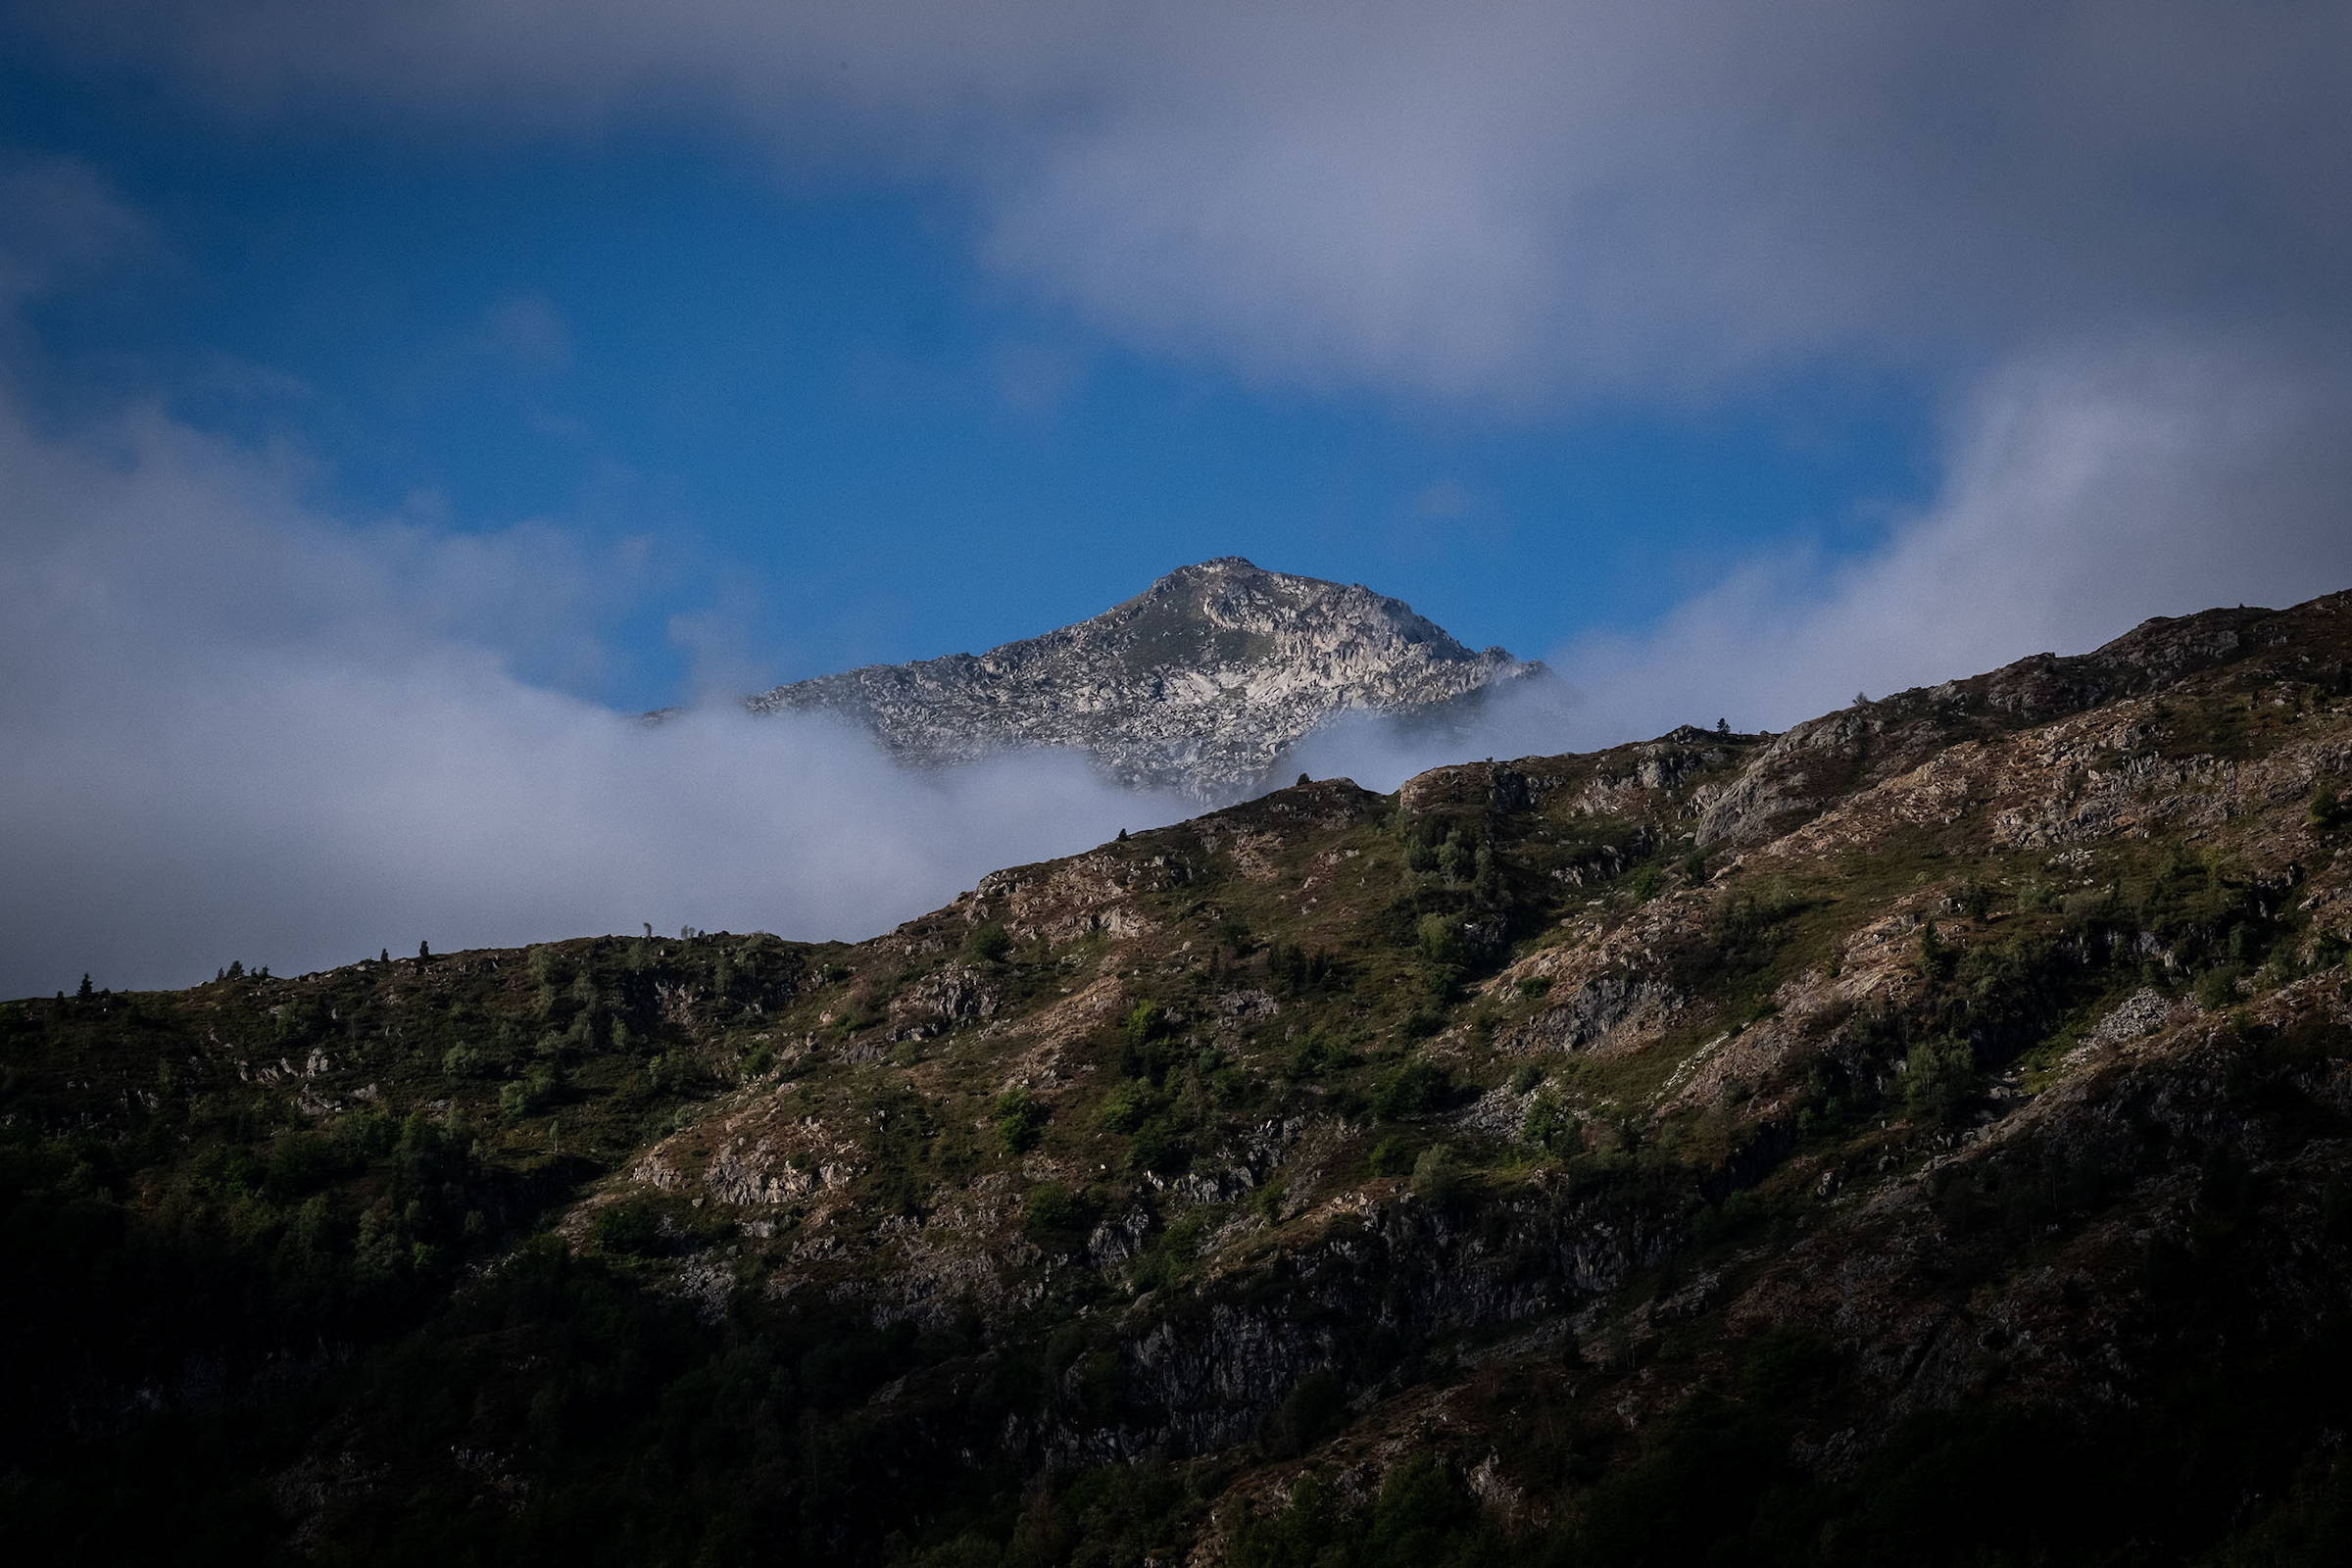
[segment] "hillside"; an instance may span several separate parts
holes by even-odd
[[[1315,781],[1058,861],[1001,871],[947,908],[855,947],[725,935],[590,940],[0,1007],[9,1387],[0,1492],[24,1537],[103,1559],[172,1550],[321,1562],[1517,1563],[2334,1563],[2352,1541],[2352,594],[2151,622],[2108,646],[1860,705],[1773,736],[1682,731],[1603,753],[1439,768],[1390,796]]]
[[[827,711],[867,727],[900,762],[940,766],[1021,747],[1060,747],[1085,752],[1123,783],[1173,789],[1202,801],[1224,801],[1261,787],[1284,751],[1338,713],[1370,711],[1438,726],[1466,719],[1491,688],[1541,674],[1495,648],[1474,653],[1403,604],[1363,588],[1265,570],[1241,558],[1221,558],[1172,571],[1136,597],[1085,621],[984,653],[858,669],[781,686],[746,700],[754,713]]]

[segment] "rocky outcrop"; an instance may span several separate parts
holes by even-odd
[[[1171,572],[1137,597],[1086,621],[979,654],[862,668],[781,686],[746,700],[755,713],[820,712],[847,717],[870,729],[895,758],[913,766],[946,766],[1020,747],[1067,748],[1083,752],[1128,784],[1172,789],[1202,800],[1229,799],[1263,781],[1285,750],[1339,713],[1369,711],[1440,724],[1467,716],[1487,691],[1542,672],[1496,647],[1473,652],[1403,604],[1364,588],[1264,570],[1240,558],[1221,558]]]

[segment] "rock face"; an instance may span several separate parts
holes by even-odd
[[[1362,710],[1442,723],[1467,714],[1487,691],[1542,672],[1495,647],[1475,653],[1401,603],[1359,587],[1265,570],[1230,556],[1178,569],[1134,598],[1083,622],[983,653],[866,667],[780,686],[746,700],[755,713],[816,711],[847,716],[870,728],[897,759],[918,767],[954,764],[1018,747],[1061,747],[1085,751],[1124,783],[1174,789],[1202,800],[1229,799],[1261,782],[1285,750],[1334,714]]]

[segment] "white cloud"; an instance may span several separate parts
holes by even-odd
[[[2254,15],[2205,0],[1991,0],[1897,6],[1867,0],[1493,0],[1441,8],[1406,0],[1203,0],[1180,8],[1106,0],[128,0],[103,7],[36,0],[22,12],[68,49],[153,73],[234,113],[452,122],[526,133],[654,117],[716,119],[798,164],[842,161],[951,184],[975,204],[975,242],[993,265],[1152,349],[1229,362],[1257,374],[1491,401],[1589,392],[1685,396],[1829,354],[1946,361],[2071,331],[2180,316],[2344,320],[2339,280],[2352,266],[2352,210],[2332,198],[2352,172],[2352,39],[2336,0],[2278,0]]]
[[[1576,694],[1548,672],[1539,672],[1484,690],[1468,702],[1405,719],[1356,710],[1336,715],[1289,750],[1268,772],[1270,779],[1285,780],[1295,771],[1316,778],[1348,778],[1368,789],[1389,793],[1417,772],[1469,760],[1514,758],[1567,752],[1585,729]]]
[[[1492,405],[1743,394],[1827,356],[1916,367],[1960,389],[1939,497],[1865,553],[1763,556],[1649,631],[1558,655],[1581,706],[1505,705],[1485,731],[1437,741],[1357,725],[1310,741],[1303,765],[1380,783],[1442,757],[1597,745],[1715,717],[1777,727],[1846,700],[2095,642],[2153,612],[2305,597],[2352,582],[2350,387],[2352,40],[2341,0],[2231,7],[2194,1],[1506,0],[1445,8],[1393,0],[872,0],[860,5],[755,0],[29,0],[16,11],[83,58],[147,72],[236,115],[561,133],[651,117],[719,120],[796,167],[842,162],[960,192],[985,262],[1133,343],[1266,377]],[[18,749],[0,785],[10,987],[186,977],[235,956],[287,968],[425,938],[446,946],[654,921],[853,933],[929,906],[995,863],[1083,843],[1163,808],[1106,792],[1070,760],[1031,759],[942,780],[897,775],[854,738],[702,717],[652,736],[530,678],[594,665],[594,626],[628,570],[540,527],[473,537],[436,526],[322,517],[304,504],[300,460],[226,448],[150,411],[61,438],[1,408],[0,729]],[[2,171],[0,307],[135,238],[136,223],[78,165]],[[677,628],[714,669],[735,659],[720,616]],[[1012,364],[1006,397],[1051,405],[1052,384]]]
[[[303,504],[299,465],[223,445],[145,410],[69,437],[44,434],[0,403],[0,508],[13,536],[0,569],[0,718],[11,760],[0,780],[0,995],[70,988],[83,970],[116,987],[186,983],[234,958],[290,972],[427,941],[446,949],[656,925],[860,937],[937,906],[992,867],[1064,853],[1185,811],[1177,802],[1120,793],[1069,757],[1029,756],[932,776],[897,770],[862,737],[814,721],[758,720],[719,708],[657,729],[521,677],[518,664],[581,657],[629,562],[591,559],[545,526],[473,537],[434,527],[327,518]]]
[[[1899,519],[1880,548],[1841,563],[1813,550],[1757,559],[1641,636],[1586,639],[1555,657],[1580,696],[1573,732],[1579,745],[1607,744],[1727,714],[1738,728],[1780,727],[1844,704],[1857,689],[1873,695],[1975,673],[2036,652],[2082,652],[2147,618],[2237,603],[2287,605],[2352,584],[2352,378],[2343,368],[2284,357],[2257,342],[2158,340],[2046,353],[1988,379],[1954,423],[1939,498],[1918,514]]]

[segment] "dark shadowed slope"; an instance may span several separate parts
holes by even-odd
[[[4,1480],[13,1517],[85,1554],[171,1540],[331,1561],[904,1561],[930,1564],[2340,1562],[2352,1507],[2340,1428],[2352,1383],[2352,596],[2151,623],[2107,648],[1865,704],[1773,737],[1685,731],[1602,754],[1440,768],[1388,797],[1323,781],[986,881],[948,908],[855,948],[735,937],[564,943],[147,995],[16,1003],[2,1011],[12,1383]]]

